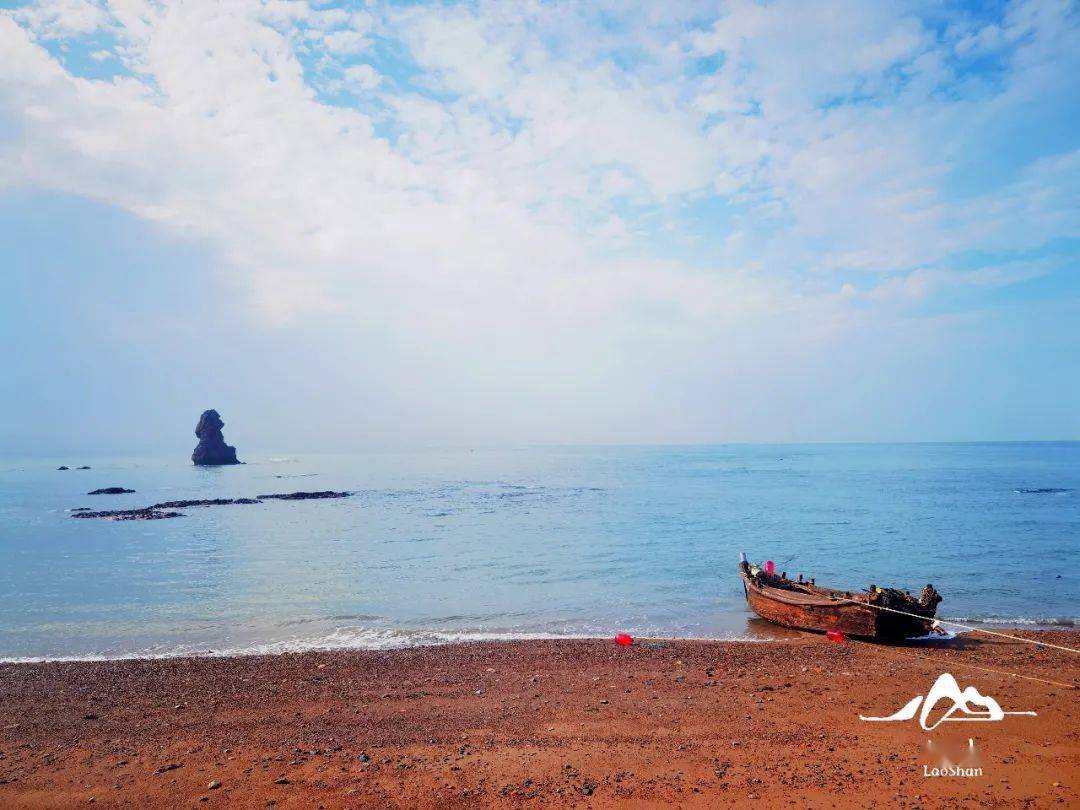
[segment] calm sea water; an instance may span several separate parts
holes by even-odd
[[[178,458],[0,460],[0,659],[287,650],[317,647],[388,647],[455,639],[628,633],[684,637],[755,637],[764,631],[746,610],[736,570],[739,551],[838,586],[860,589],[873,582],[917,590],[929,580],[946,596],[941,615],[1016,623],[1076,623],[1080,576],[1080,443],[1024,444],[812,445],[520,449],[251,458],[245,466],[201,470]],[[128,508],[179,498],[243,497],[276,492],[328,489],[355,490],[352,499],[190,508],[184,518],[147,522],[73,520],[71,507]],[[88,497],[83,493],[112,484],[134,489],[135,495]],[[93,470],[59,472],[59,464],[92,464]]]

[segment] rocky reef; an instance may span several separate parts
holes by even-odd
[[[192,460],[195,465],[204,466],[214,466],[239,464],[235,447],[229,446],[225,443],[222,431],[224,423],[216,410],[211,409],[203,412],[195,429],[195,435],[199,438],[199,442],[192,454]]]
[[[266,494],[258,496],[260,500],[274,499],[277,500],[299,500],[341,498],[350,496],[353,493],[347,492],[321,491],[315,492],[298,492],[279,494]]]
[[[175,511],[168,511],[156,509],[152,507],[146,507],[141,509],[121,510],[93,511],[84,508],[74,509],[71,516],[77,518],[99,518],[124,521],[129,520],[151,520],[182,517],[183,513]]]
[[[135,493],[135,490],[116,486],[111,487],[101,488],[87,493],[89,495],[111,495],[120,494]]]
[[[350,492],[320,491],[322,492],[299,492],[263,495],[256,498],[181,500],[168,501],[137,509],[94,511],[84,507],[71,509],[71,518],[96,518],[114,520],[150,520],[183,517],[184,513],[175,510],[181,508],[244,504],[260,504],[267,500],[300,500],[344,498],[354,494]]]

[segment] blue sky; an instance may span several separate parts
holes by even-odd
[[[239,446],[304,451],[391,444],[1080,439],[1080,12],[1075,2],[941,3],[790,2],[580,3],[320,3],[244,0],[228,4],[58,0],[0,6],[0,242],[0,334],[11,347],[4,372],[13,393],[0,401],[0,452],[137,452],[182,449],[202,408],[221,409]]]

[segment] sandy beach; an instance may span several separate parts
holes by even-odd
[[[1075,806],[1080,794],[1080,667],[1071,653],[1003,640],[960,639],[937,648],[885,647],[796,636],[771,642],[654,642],[623,648],[602,640],[474,643],[391,651],[314,652],[273,656],[0,665],[0,805],[7,807],[129,806],[350,807],[518,806],[729,806],[757,800],[764,806],[920,807]],[[915,721],[864,723],[857,715],[887,715],[928,690],[942,671],[996,699],[1005,711],[1034,710],[1038,716],[1007,716],[1000,722],[945,724],[928,734]],[[969,756],[970,737],[982,776],[928,776],[948,751]],[[1075,647],[1078,634],[1043,632],[1027,636]],[[995,674],[990,668],[1053,681],[1059,685]]]

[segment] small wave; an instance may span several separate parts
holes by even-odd
[[[209,649],[205,646],[182,646],[169,650],[156,649],[126,653],[12,657],[0,658],[0,663],[11,664],[54,662],[91,662],[170,659],[180,657],[234,657],[348,650],[391,650],[464,643],[560,640],[608,640],[615,632],[488,631],[480,630],[440,631],[361,628],[342,628],[324,635],[257,643],[220,649]],[[667,638],[638,635],[642,646],[658,641],[730,641],[764,643],[769,639],[754,636],[736,635],[715,638],[695,637]]]
[[[466,631],[409,631],[389,629],[349,628],[314,637],[300,637],[270,642],[259,642],[246,645],[219,649],[208,649],[206,645],[195,647],[181,646],[168,651],[151,650],[111,654],[94,653],[66,656],[31,656],[0,658],[0,663],[87,662],[127,660],[154,660],[181,657],[231,657],[343,650],[390,650],[466,642],[600,638],[596,635],[547,633]]]
[[[1062,494],[1074,491],[1069,488],[1047,487],[1042,488],[1018,488],[1013,491],[1017,494]]]
[[[951,617],[947,619],[941,619],[942,623],[951,621],[960,623],[1017,626],[1076,627],[1080,624],[1080,618],[1060,617]]]
[[[342,614],[328,617],[330,621],[379,621],[382,617],[376,615],[360,614]],[[322,617],[307,617],[305,618],[291,619],[278,622],[276,626],[283,627],[299,626],[327,621],[327,619]]]

